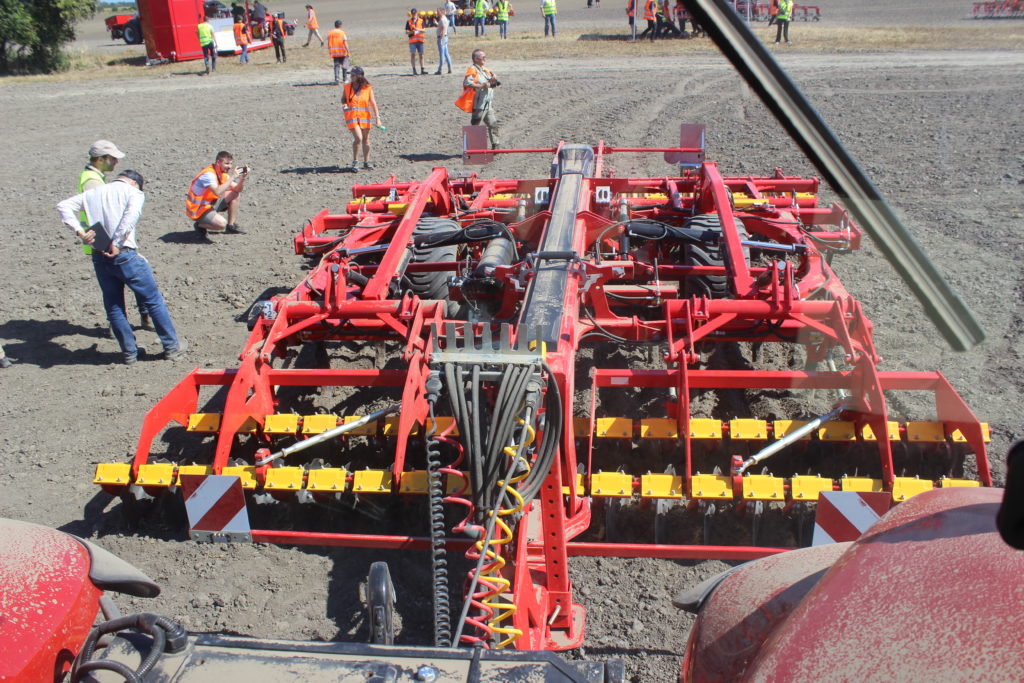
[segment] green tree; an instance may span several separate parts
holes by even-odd
[[[14,71],[48,72],[60,69],[67,64],[62,46],[75,39],[75,23],[82,18],[92,17],[96,10],[97,0],[0,0],[0,74],[8,74]]]

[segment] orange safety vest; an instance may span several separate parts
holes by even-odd
[[[372,120],[372,113],[370,108],[371,86],[366,85],[356,93],[353,88],[352,83],[344,85],[344,117],[348,130],[357,128],[370,129]]]
[[[186,197],[186,214],[190,220],[197,220],[211,208],[219,198],[210,187],[206,187],[202,195],[197,195],[194,190],[195,184],[202,175],[208,172],[214,173],[218,180],[218,184],[222,184],[227,180],[228,174],[224,173],[218,174],[212,164],[200,171],[190,183]]]
[[[311,9],[308,12],[308,19],[307,23],[309,30],[315,30],[319,28],[318,21],[316,15],[315,10]]]
[[[769,16],[775,16],[779,13],[779,9],[777,0],[771,0],[769,8]]]
[[[248,29],[244,23],[238,22],[233,25],[235,41],[238,46],[246,45],[250,43],[249,33]]]
[[[348,50],[346,46],[346,34],[341,28],[331,29],[327,36],[327,42],[331,58],[340,58],[348,56]]]
[[[653,21],[655,19],[656,9],[657,0],[647,0],[644,5],[644,13],[643,17],[645,20],[649,20]]]
[[[423,20],[419,16],[414,23],[411,19],[407,20],[406,26],[406,30],[409,35],[409,44],[422,43],[424,42]]]
[[[636,13],[637,5],[640,0],[628,0],[627,5],[626,12],[629,17],[635,17]]]

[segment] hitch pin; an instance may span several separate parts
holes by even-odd
[[[262,467],[277,459],[306,449],[351,431],[385,416],[400,411],[397,404],[373,413],[352,422],[331,429],[287,447],[256,462],[256,467]]]
[[[846,408],[845,401],[828,413],[811,421],[769,445],[743,462],[737,473],[742,474],[750,467],[778,452],[790,444],[802,438],[840,414]]]

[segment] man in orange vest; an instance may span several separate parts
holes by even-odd
[[[307,4],[305,7],[307,11],[307,26],[309,31],[306,44],[302,47],[308,47],[311,40],[314,35],[319,39],[322,47],[324,46],[324,40],[319,33],[318,29],[319,27],[318,21],[315,10],[311,5]]]
[[[643,18],[647,21],[647,28],[638,36],[642,39],[649,34],[651,42],[656,41],[657,29],[656,19],[657,9],[657,0],[644,0],[643,10],[644,10]]]
[[[417,75],[416,65],[418,56],[420,75],[427,75],[423,63],[425,35],[423,25],[423,21],[414,7],[410,11],[410,17],[407,21],[405,27],[405,31],[408,37],[409,49],[413,75]]]
[[[349,50],[346,33],[342,28],[343,22],[337,19],[334,24],[334,29],[328,32],[327,42],[329,53],[332,58],[334,67],[334,84],[348,83],[349,79],[348,72],[350,64]],[[339,70],[341,73],[341,78],[339,81]]]
[[[287,34],[284,24],[283,12],[280,12],[273,16],[270,26],[270,33],[275,52],[277,62],[282,63],[286,63],[287,59],[284,41]]]
[[[247,53],[249,44],[251,41],[250,30],[244,21],[244,16],[238,16],[233,26],[234,36],[236,45],[241,49],[240,58],[240,64],[247,64],[249,61]]]
[[[631,37],[631,41],[635,41],[637,36],[636,17],[638,4],[640,0],[627,0],[626,12],[628,17],[628,23],[630,27]]]
[[[236,222],[239,208],[239,195],[243,190],[249,168],[244,166],[233,169],[233,155],[226,151],[221,151],[217,154],[215,162],[202,169],[190,183],[186,196],[186,216],[192,220],[194,229],[204,236],[209,233],[219,233],[246,234],[246,230],[242,229]],[[227,211],[227,218],[220,214]]]

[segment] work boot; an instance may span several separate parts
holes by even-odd
[[[225,231],[230,234],[247,234],[247,231],[240,226],[236,223],[237,224],[228,224]]]
[[[150,316],[147,314],[141,314],[141,318],[140,325],[141,329],[148,330],[154,330],[151,320]]]
[[[137,349],[136,354],[132,356],[125,355],[124,359],[124,363],[129,366],[136,364],[138,360],[146,358],[146,349],[142,346],[138,346]]]
[[[182,357],[187,351],[189,347],[189,343],[185,338],[180,339],[176,348],[164,351],[164,358],[167,360],[174,361]]]

